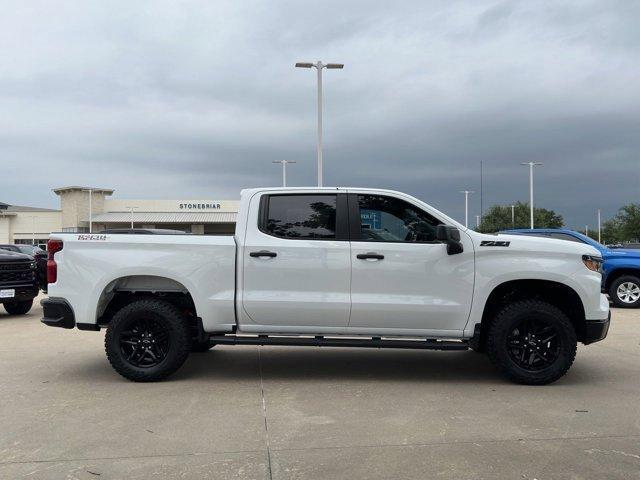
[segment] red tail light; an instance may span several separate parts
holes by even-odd
[[[63,241],[59,240],[49,240],[47,243],[48,258],[47,263],[47,283],[49,284],[56,283],[57,279],[57,265],[54,258],[55,253],[63,249]]]

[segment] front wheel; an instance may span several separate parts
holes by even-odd
[[[8,314],[13,315],[23,315],[29,312],[33,304],[33,300],[29,300],[27,301],[22,301],[10,302],[4,303],[4,307]]]
[[[575,358],[577,346],[575,329],[566,315],[556,307],[543,301],[535,300],[524,300],[508,305],[499,312],[490,326],[487,342],[487,352],[491,361],[501,373],[514,382],[529,385],[540,385],[552,383],[563,376],[570,368]]]
[[[114,369],[125,378],[138,382],[147,382],[161,380],[175,372],[185,361],[189,353],[191,345],[190,331],[187,321],[178,308],[166,301],[155,299],[145,299],[131,302],[116,313],[109,324],[105,338],[105,348],[108,359]]]
[[[633,275],[624,275],[613,281],[609,289],[609,297],[615,306],[623,308],[636,308],[640,307],[640,278]]]

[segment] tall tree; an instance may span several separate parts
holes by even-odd
[[[503,230],[515,228],[530,228],[530,209],[528,203],[518,202],[513,207],[514,218],[512,222],[512,209],[511,205],[493,205],[487,212],[482,219],[479,231],[486,233],[491,233]],[[534,207],[534,223],[536,228],[561,228],[564,224],[563,217],[552,210]]]
[[[614,220],[619,224],[619,230],[620,240],[627,241],[636,241],[640,240],[640,203],[631,203],[620,208]]]
[[[615,217],[605,221],[602,225],[602,231],[601,240],[603,244],[613,244],[618,243],[622,241],[622,236],[620,230],[620,225],[617,219]]]

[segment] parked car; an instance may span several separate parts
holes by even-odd
[[[33,300],[39,293],[39,289],[36,271],[36,264],[33,258],[27,255],[6,250],[0,250],[0,302],[8,313],[12,315],[22,315],[28,313],[32,306]]]
[[[28,255],[36,261],[38,281],[39,286],[43,291],[47,291],[46,271],[47,259],[47,252],[39,247],[34,245],[24,244],[0,244],[0,250],[7,250]]]
[[[604,339],[609,327],[609,303],[601,291],[600,254],[593,246],[514,235],[486,235],[473,232],[432,207],[408,195],[392,191],[348,188],[276,188],[243,190],[234,236],[135,234],[51,234],[49,242],[49,299],[42,301],[45,325],[96,331],[106,327],[105,345],[108,359],[116,372],[133,381],[154,381],[167,377],[181,366],[191,351],[205,351],[215,345],[268,345],[376,347],[485,351],[498,370],[516,383],[547,384],[565,375],[575,358],[577,341],[588,344]]]
[[[518,229],[516,230],[507,230],[503,233],[522,235],[526,235],[565,240],[590,245],[598,250],[603,259],[602,291],[608,294],[615,306],[625,308],[640,308],[640,250],[617,248],[609,248],[578,232],[566,229]]]

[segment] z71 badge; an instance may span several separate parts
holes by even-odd
[[[480,247],[509,247],[510,243],[510,241],[481,241]]]

